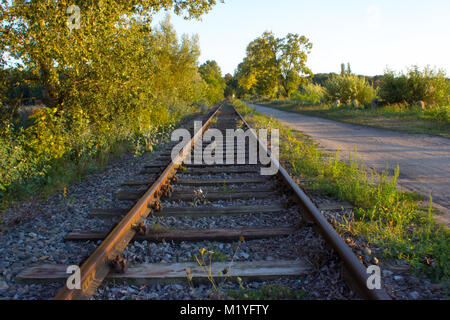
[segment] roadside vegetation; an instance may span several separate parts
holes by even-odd
[[[261,128],[280,128],[280,162],[287,164],[287,169],[294,178],[309,178],[308,188],[338,197],[353,204],[355,208],[352,216],[343,216],[341,220],[337,220],[332,223],[341,235],[350,235],[354,237],[362,237],[370,244],[383,248],[384,258],[394,258],[408,261],[417,272],[424,273],[432,279],[448,284],[450,273],[449,262],[449,231],[442,226],[437,224],[432,217],[431,200],[430,198],[430,208],[419,207],[417,195],[398,191],[396,185],[399,169],[393,177],[389,178],[388,173],[367,172],[364,164],[359,161],[356,154],[352,155],[348,163],[339,160],[338,154],[332,155],[327,154],[316,146],[313,142],[302,134],[283,126],[276,120],[260,114],[239,100],[233,100],[232,104],[244,115],[254,129]]]
[[[395,73],[389,70],[376,82],[376,88],[363,77],[354,75],[346,72],[340,75],[331,75],[322,85],[311,82],[306,85],[299,87],[298,91],[288,98],[268,98],[255,96],[247,97],[249,101],[281,110],[326,118],[346,122],[411,133],[429,134],[450,137],[450,82],[443,71],[437,71],[427,67],[422,72],[416,67],[412,67],[405,73]]]
[[[103,166],[112,158],[126,151],[138,154],[151,150],[173,127],[183,116],[206,109],[209,105],[223,99],[224,84],[220,70],[214,62],[208,62],[199,72],[198,63],[200,52],[197,38],[185,35],[178,37],[168,17],[158,26],[150,27],[153,14],[164,9],[174,9],[176,13],[191,18],[198,18],[215,4],[216,0],[162,1],[140,1],[138,7],[131,1],[78,2],[82,15],[79,29],[66,26],[68,2],[60,0],[50,2],[2,2],[0,17],[0,136],[0,209],[9,205],[13,200],[60,189],[84,175]],[[212,73],[206,67],[210,64],[214,67]]]
[[[395,72],[388,69],[383,76],[369,77],[356,75],[352,72],[350,64],[342,64],[340,73],[321,74],[314,76],[307,65],[308,57],[313,47],[311,42],[304,36],[289,34],[286,38],[278,39],[269,31],[248,44],[246,56],[233,76],[229,75],[226,80],[227,86],[224,93],[228,97],[235,97],[251,102],[287,111],[352,123],[412,133],[422,133],[450,137],[450,82],[444,71],[426,67],[422,70],[415,65],[403,72]]]
[[[402,132],[418,134],[428,134],[450,138],[450,123],[449,118],[450,110],[448,106],[431,106],[424,110],[418,106],[412,105],[412,106],[400,104],[394,105],[388,105],[374,109],[367,107],[347,105],[338,107],[333,104],[307,104],[294,99],[270,100],[257,98],[249,101],[260,105],[274,108],[279,110],[324,118],[349,123],[374,127]]]

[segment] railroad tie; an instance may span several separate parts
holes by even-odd
[[[204,191],[204,198],[209,201],[229,200],[242,199],[264,199],[272,197],[276,193],[270,188],[260,189],[264,191],[255,190],[257,191],[247,192],[232,191],[227,192],[219,190],[205,191],[202,187],[202,191]],[[133,201],[137,200],[145,194],[146,190],[141,190],[133,191],[123,190],[116,193],[115,197],[117,200],[128,201]],[[192,191],[190,192],[176,191],[171,194],[169,198],[172,201],[193,201],[196,196]]]
[[[249,214],[270,213],[276,213],[287,209],[282,205],[271,205],[269,206],[240,206],[218,207],[177,207],[163,208],[161,211],[152,213],[156,216],[179,216],[177,217],[188,216],[193,218],[202,217],[210,217],[223,216]],[[128,209],[93,209],[90,213],[91,216],[105,218],[113,218],[118,216],[122,216],[128,212]]]
[[[293,227],[242,227],[244,228],[222,229],[150,229],[143,235],[138,234],[134,237],[133,241],[147,241],[158,242],[165,241],[170,242],[172,241],[177,242],[188,241],[192,242],[205,241],[217,241],[230,242],[239,241],[242,236],[246,240],[252,240],[288,236],[292,234],[297,230]],[[65,236],[65,241],[96,241],[105,239],[109,231],[96,230],[92,231],[88,230],[78,230],[70,233]]]
[[[209,167],[188,167],[186,171],[183,171],[187,174],[194,175],[213,174],[222,173],[230,174],[251,173],[260,173],[260,168],[253,166],[247,166],[241,165],[243,166],[227,166],[217,167],[213,166]],[[140,174],[159,174],[163,172],[163,168],[156,167],[154,168],[145,168],[141,170]]]
[[[234,262],[229,269],[229,263],[213,262],[211,266],[212,276],[216,279],[227,277],[231,280],[235,279],[239,277],[245,281],[258,279],[263,280],[284,277],[297,277],[311,272],[314,269],[306,259],[291,261],[266,261]],[[208,281],[208,274],[205,274],[197,263],[173,263],[169,264],[140,264],[129,266],[125,273],[109,273],[104,280],[111,281],[138,282],[142,284],[149,283],[160,283],[177,281],[187,283],[187,269],[193,281]],[[68,266],[64,265],[48,265],[48,264],[25,269],[16,276],[16,280],[23,283],[50,282],[58,282],[65,281],[68,277],[66,271]],[[224,274],[226,268],[228,272]]]

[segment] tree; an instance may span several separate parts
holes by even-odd
[[[418,66],[413,66],[407,69],[406,73],[396,73],[393,71],[387,70],[380,82],[379,91],[380,98],[387,103],[408,103],[412,104],[421,101],[434,105],[441,105],[445,106],[449,104],[450,100],[449,96],[450,86],[450,82],[446,77],[445,71],[433,69],[428,66],[421,71]]]
[[[306,66],[307,56],[310,52],[312,45],[306,37],[295,34],[289,34],[284,38],[280,39],[275,37],[272,32],[265,32],[262,36],[256,39],[249,44],[247,48],[247,55],[244,60],[238,67],[236,74],[240,87],[248,94],[254,94],[265,97],[272,98],[281,92],[281,95],[288,96],[301,84],[306,75],[310,75],[311,71]]]
[[[352,74],[352,71],[350,63],[347,63],[347,72],[348,74]]]
[[[34,81],[38,82],[43,89],[44,102],[47,106],[61,108],[76,98],[73,94],[79,95],[83,92],[128,83],[139,76],[135,68],[133,76],[128,72],[130,64],[127,60],[134,62],[143,56],[146,43],[139,39],[148,39],[150,30],[148,26],[154,13],[164,10],[173,9],[176,14],[184,15],[188,18],[197,18],[209,10],[216,4],[216,0],[143,0],[139,1],[131,0],[80,0],[69,2],[65,0],[43,1],[10,1],[2,0],[1,4],[0,23],[0,48],[2,56],[6,52],[19,61],[32,73]],[[79,8],[79,28],[68,28],[67,24],[76,21],[76,10],[68,10],[71,3]]]
[[[226,87],[224,92],[224,96],[228,98],[230,98],[237,95],[238,89],[238,82],[236,78],[230,74],[226,74],[224,78],[226,85]]]
[[[208,103],[213,104],[220,102],[224,97],[224,93],[226,85],[225,80],[222,76],[221,70],[219,66],[216,61],[210,61],[210,60],[202,64],[199,68],[199,72],[206,83],[208,87],[207,89],[206,96]]]
[[[270,97],[275,95],[277,89],[279,72],[277,56],[279,40],[275,38],[273,34],[266,31],[262,36],[256,39],[249,44],[247,48],[247,55],[242,63],[238,66],[237,75],[239,85],[243,88],[246,93],[257,94],[260,96],[266,96]]]
[[[289,98],[291,94],[298,89],[299,85],[306,83],[306,79],[305,76],[312,76],[311,70],[306,66],[307,56],[310,52],[312,48],[312,45],[306,37],[295,34],[289,33],[286,38],[281,40],[280,45],[281,54],[279,58],[279,62],[281,70],[280,77],[280,83],[283,90],[283,95]]]
[[[205,96],[205,83],[198,71],[199,46],[197,37],[178,37],[168,18],[155,28],[148,27],[152,14],[160,10],[174,8],[177,13],[187,12],[188,17],[195,17],[208,10],[213,1],[192,0],[182,1],[159,1],[95,0],[72,1],[80,7],[80,29],[67,27],[67,1],[61,0],[45,1],[19,1],[1,1],[0,22],[0,62],[1,66],[0,97],[4,103],[4,83],[8,89],[21,88],[12,96],[18,96],[23,92],[24,84],[32,83],[32,88],[43,88],[46,107],[39,108],[33,115],[31,125],[23,129],[12,126],[11,116],[2,116],[4,110],[11,114],[11,102],[1,105],[0,120],[0,199],[4,191],[14,196],[19,185],[29,181],[36,189],[49,181],[48,176],[64,163],[74,164],[74,168],[86,161],[124,145],[137,152],[149,150],[160,137],[163,130],[167,130],[184,114],[193,110],[192,104]],[[6,70],[4,60],[8,55],[18,63]]]

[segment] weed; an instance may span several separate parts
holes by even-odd
[[[197,189],[199,190],[194,190],[193,202],[194,206],[196,206],[208,204],[209,201],[208,201],[206,197],[206,193],[204,193],[202,189]]]
[[[230,277],[230,272],[235,259],[241,245],[245,239],[241,235],[238,245],[228,266],[223,270],[219,273],[224,276],[222,280],[219,284],[214,278],[212,269],[213,261],[213,257],[217,254],[213,251],[210,251],[204,248],[200,249],[200,257],[196,255],[194,257],[196,261],[200,267],[202,271],[207,277],[212,286],[214,295],[219,298],[224,296],[223,291],[223,286]],[[192,286],[193,277],[191,274],[191,270],[187,269],[186,273],[189,285]],[[219,256],[224,263],[227,257],[226,255]],[[243,290],[242,282],[241,278],[237,277],[237,280],[242,288]]]

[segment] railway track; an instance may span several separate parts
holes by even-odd
[[[312,274],[319,275],[324,268],[334,270],[331,274],[339,273],[339,279],[330,279],[329,286],[335,286],[336,298],[391,299],[383,290],[370,290],[367,286],[368,275],[364,266],[326,220],[320,210],[342,210],[343,204],[328,204],[317,207],[281,166],[276,176],[261,176],[261,168],[279,164],[276,158],[272,156],[264,143],[256,137],[260,150],[270,157],[270,164],[219,165],[185,164],[186,157],[195,153],[196,145],[204,150],[210,143],[202,140],[202,135],[209,128],[225,133],[226,129],[248,129],[249,125],[233,107],[222,104],[204,118],[203,128],[194,132],[193,125],[189,129],[193,136],[185,148],[173,160],[171,152],[176,143],[170,144],[157,160],[147,165],[136,179],[125,182],[115,196],[125,204],[120,208],[92,209],[90,215],[94,217],[114,221],[111,230],[90,230],[87,223],[86,229],[75,230],[65,236],[65,241],[102,241],[93,253],[80,265],[81,289],[71,289],[64,284],[54,299],[61,300],[88,299],[97,294],[97,289],[109,281],[140,283],[187,283],[189,278],[195,281],[211,281],[210,274],[215,279],[234,280],[238,278],[248,282],[284,279],[298,279]],[[259,253],[253,256],[238,250],[231,254],[232,260],[212,262],[209,275],[193,258],[196,254],[191,252],[187,257],[175,259],[151,256],[150,245],[155,243],[166,244],[195,243],[202,253],[205,246],[212,245],[216,248],[227,248],[231,245]],[[24,270],[17,276],[17,280],[28,282],[44,281],[64,283],[67,278],[67,265],[36,265]],[[236,147],[233,154],[249,159],[249,149]],[[128,252],[142,252],[137,258],[127,259]],[[226,149],[226,145],[216,147]]]

